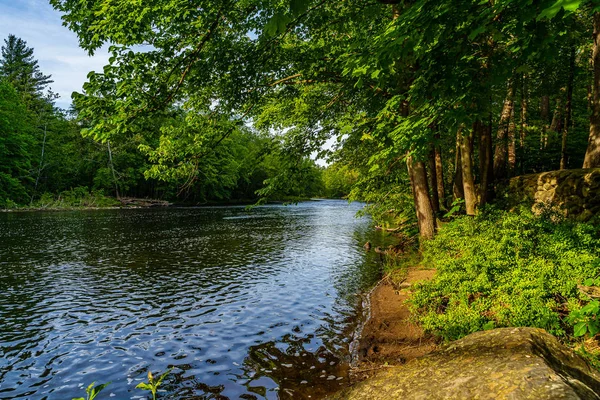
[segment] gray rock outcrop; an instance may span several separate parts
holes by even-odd
[[[600,373],[589,366],[585,360],[542,329],[530,328],[502,328],[472,334],[422,358],[413,360],[402,366],[387,368],[376,375],[332,397],[339,400],[449,399],[600,399]]]

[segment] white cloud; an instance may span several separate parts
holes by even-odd
[[[71,102],[71,92],[76,91],[80,92],[87,76],[90,71],[102,71],[102,67],[108,63],[108,53],[106,49],[102,49],[90,58],[85,51],[79,48],[77,36],[62,25],[59,12],[55,11],[49,4],[47,0],[0,0],[0,45],[9,34],[13,34],[27,42],[28,46],[34,48],[34,56],[38,59],[41,71],[46,74],[51,74],[54,82],[51,86],[52,90],[60,95],[57,105],[67,109]]]

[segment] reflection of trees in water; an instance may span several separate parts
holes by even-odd
[[[177,369],[166,379],[170,380],[164,385],[163,389],[172,394],[172,398],[183,398],[191,400],[206,400],[210,399],[221,400],[227,400],[227,397],[221,395],[225,388],[225,385],[217,385],[211,386],[201,381],[202,377],[194,374],[190,375],[186,372],[195,368],[190,364],[176,365]],[[202,395],[198,395],[198,393],[203,393]]]
[[[343,361],[323,346],[311,352],[305,348],[313,342],[314,335],[299,337],[289,334],[283,337],[280,342],[268,342],[250,347],[248,356],[244,361],[245,378],[249,379],[246,386],[250,392],[257,393],[263,396],[268,388],[257,386],[256,382],[263,377],[269,378],[279,390],[279,399],[301,399],[316,398],[338,390],[347,378],[349,368],[347,363]]]

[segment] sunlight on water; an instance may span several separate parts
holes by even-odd
[[[242,207],[229,207],[0,214],[0,398],[68,399],[84,395],[83,388],[93,381],[112,382],[102,395],[118,399],[143,398],[144,393],[133,388],[151,371],[156,372],[175,367],[164,386],[163,398],[247,399],[316,398],[340,385],[347,378],[348,344],[356,322],[358,299],[356,293],[376,280],[379,266],[361,247],[366,240],[381,241],[366,218],[354,218],[361,205],[338,201],[319,201],[290,206],[264,206],[249,211]]]

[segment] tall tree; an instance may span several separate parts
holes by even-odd
[[[34,56],[34,49],[27,46],[27,42],[11,34],[4,40],[4,44],[1,48],[0,69],[0,76],[3,76],[24,98],[27,102],[34,98],[40,98],[44,91],[52,81],[50,75],[46,75],[41,72],[38,63]]]
[[[600,167],[600,12],[595,12],[593,16],[593,35],[592,54],[593,80],[591,94],[591,104],[590,127],[588,145],[583,165],[583,168],[591,168]]]
[[[13,201],[21,202],[27,200],[27,191],[26,186],[31,180],[31,168],[30,151],[33,140],[31,133],[32,129],[31,122],[26,109],[14,88],[6,80],[0,79],[0,204],[9,199]]]

